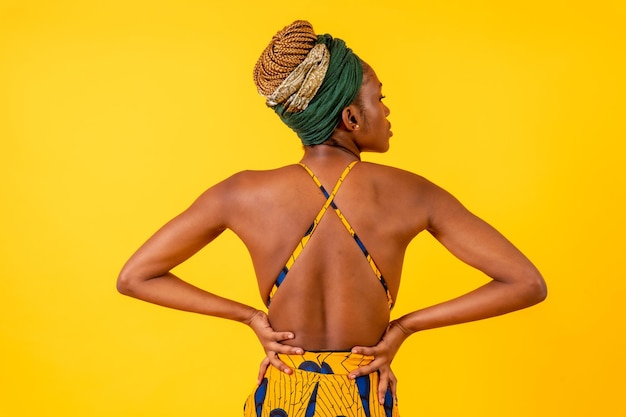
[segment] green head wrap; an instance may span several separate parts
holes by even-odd
[[[321,144],[329,138],[339,122],[341,113],[344,108],[353,102],[357,95],[363,79],[363,69],[361,61],[355,53],[347,46],[343,40],[335,38],[328,34],[318,35],[317,44],[325,44],[330,54],[330,59],[324,79],[319,89],[303,111],[297,112],[287,111],[287,107],[281,103],[273,107],[275,111],[287,126],[294,130],[305,146]]]

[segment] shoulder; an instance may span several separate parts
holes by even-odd
[[[424,213],[431,223],[452,215],[467,214],[467,210],[458,199],[445,189],[419,174],[393,167],[377,164],[363,163],[363,170],[368,172],[367,177],[374,181],[379,194],[384,197],[386,201],[394,201],[394,206],[404,207],[408,210],[418,210]]]
[[[205,194],[228,196],[232,196],[242,192],[249,192],[257,189],[261,189],[275,183],[283,182],[287,180],[291,177],[291,173],[300,169],[297,165],[290,165],[282,167],[268,170],[246,170],[238,172],[212,186],[205,191]]]
[[[288,189],[294,177],[293,173],[300,169],[296,164],[269,170],[247,170],[238,172],[210,187],[199,196],[194,204],[204,210],[209,209],[213,211],[218,210],[225,214],[235,214],[238,208],[252,204],[268,197],[276,198],[280,190]]]
[[[381,190],[391,194],[395,194],[398,198],[419,198],[420,200],[434,198],[444,190],[420,174],[394,167],[385,165],[367,162],[362,162],[360,165],[366,181],[370,182]]]
[[[383,180],[403,181],[404,182],[418,184],[422,183],[427,180],[422,176],[413,172],[405,170],[392,166],[369,162],[362,162],[357,165],[362,169],[362,171],[376,178]]]

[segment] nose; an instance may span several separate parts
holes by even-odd
[[[390,113],[390,111],[389,107],[385,104],[383,103],[385,114],[386,117],[388,117]]]

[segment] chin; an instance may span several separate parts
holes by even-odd
[[[370,152],[381,153],[386,153],[389,149],[390,148],[388,144],[387,146],[374,149],[370,150]]]

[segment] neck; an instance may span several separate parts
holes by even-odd
[[[348,161],[361,160],[360,156],[361,152],[359,148],[354,141],[342,134],[336,130],[330,138],[320,145],[308,146],[305,147],[305,157],[320,158],[346,159]]]
[[[302,160],[304,162],[308,160],[319,159],[341,161],[348,163],[356,160],[360,161],[360,151],[354,147],[347,146],[337,141],[335,141],[331,138],[322,144],[311,146],[306,146],[304,156]]]

